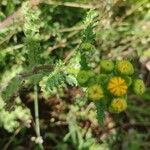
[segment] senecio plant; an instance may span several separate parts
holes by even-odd
[[[96,107],[97,113],[97,118],[99,122],[99,123],[103,123],[105,115],[105,111],[108,111],[112,113],[120,113],[126,110],[127,107],[128,93],[131,92],[139,96],[143,94],[145,91],[145,85],[142,79],[140,79],[135,75],[139,75],[137,74],[133,66],[132,62],[127,59],[125,60],[111,60],[103,59],[103,58],[100,51],[96,46],[96,37],[95,26],[97,26],[97,23],[93,24],[91,20],[95,19],[97,15],[96,11],[95,13],[91,11],[92,12],[89,12],[86,19],[84,23],[87,25],[86,29],[84,30],[83,35],[79,49],[80,57],[80,69],[76,77],[79,85],[84,88],[88,100],[93,101]],[[90,65],[94,62],[97,64],[94,66]]]
[[[127,60],[114,60],[116,61],[108,60],[102,60],[101,59],[99,69],[100,67],[100,72],[96,74],[93,70],[87,69],[89,70],[80,70],[77,76],[77,79],[80,86],[85,87],[88,89],[86,91],[88,99],[92,101],[96,104],[98,108],[102,109],[100,105],[103,105],[101,106],[105,108],[103,109],[114,113],[120,113],[126,110],[127,106],[127,97],[128,91],[134,92],[137,95],[141,95],[145,92],[145,87],[144,83],[142,79],[135,79],[134,70],[134,68],[131,62]]]
[[[24,48],[26,56],[26,62],[23,70],[11,78],[9,83],[2,89],[2,93],[0,96],[0,127],[4,127],[7,131],[12,132],[21,127],[30,127],[31,121],[34,119],[35,121],[35,125],[36,137],[31,138],[43,150],[43,141],[42,137],[40,133],[40,124],[39,113],[40,109],[38,103],[38,94],[41,90],[43,98],[47,99],[54,90],[56,94],[59,87],[64,87],[68,85],[72,86],[76,86],[78,80],[78,84],[85,89],[87,97],[89,100],[94,102],[97,110],[97,117],[99,122],[102,123],[104,119],[104,112],[109,111],[115,113],[119,113],[124,111],[127,107],[127,95],[128,91],[133,91],[137,95],[142,95],[145,90],[145,85],[141,79],[135,79],[135,71],[133,66],[131,62],[127,60],[106,60],[100,59],[100,63],[99,68],[100,72],[95,71],[94,67],[91,66],[93,59],[99,64],[99,58],[95,60],[95,56],[99,56],[99,50],[96,50],[96,36],[95,27],[98,25],[96,19],[97,21],[99,17],[98,12],[93,10],[89,11],[83,23],[85,27],[83,32],[81,35],[81,40],[75,51],[64,60],[59,60],[53,61],[53,57],[47,60],[43,54],[44,50],[42,46],[43,40],[41,34],[43,28],[43,24],[40,23],[41,10],[37,8],[33,9],[30,6],[28,2],[25,2],[22,7],[24,18],[24,23],[22,27],[22,30],[24,34]],[[34,100],[34,118],[32,116],[29,109],[23,104],[19,95],[20,90],[24,85],[29,87],[29,85],[33,88],[34,94],[33,98]],[[7,110],[10,99],[15,100],[15,106],[12,106],[10,111]],[[80,64],[80,71],[79,68],[79,62]],[[14,97],[18,94],[17,98]]]

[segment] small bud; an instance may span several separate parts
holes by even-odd
[[[142,95],[145,91],[145,85],[143,81],[144,80],[138,79],[136,79],[133,83],[133,89],[134,93],[138,95]]]
[[[77,76],[77,80],[80,85],[82,86],[86,86],[86,85],[90,78],[91,78],[95,75],[92,71],[88,70],[80,70]]]
[[[84,84],[88,81],[89,77],[89,75],[88,75],[86,70],[80,70],[77,76],[77,80],[80,85],[83,86],[84,86]]]
[[[97,76],[97,79],[96,77],[97,83],[103,84],[101,83],[107,83],[108,79],[109,79],[108,75],[104,74],[101,74]]]
[[[101,71],[107,72],[111,72],[114,68],[114,64],[113,61],[109,60],[102,60],[100,63],[100,67]]]

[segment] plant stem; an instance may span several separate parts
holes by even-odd
[[[34,102],[35,116],[35,123],[36,133],[39,138],[40,135],[40,131],[39,118],[39,114],[38,101],[38,91],[36,83],[34,86],[34,96],[35,94]]]
[[[39,116],[39,112],[38,97],[38,88],[36,83],[34,86],[34,104],[35,118],[35,127],[37,138],[40,138],[41,137],[40,133],[40,129]],[[43,145],[39,143],[39,146],[41,150],[44,150]]]
[[[19,132],[20,132],[21,128],[22,127],[19,127],[12,136],[4,147],[3,150],[7,150],[8,149],[10,145],[13,141]]]

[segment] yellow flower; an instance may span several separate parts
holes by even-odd
[[[88,88],[88,98],[91,100],[95,101],[100,99],[104,97],[103,89],[101,88],[102,87],[96,84],[91,86]]]
[[[134,69],[133,66],[129,61],[125,60],[121,60],[116,63],[116,68],[118,72],[124,75],[132,75],[134,73]]]
[[[108,84],[108,89],[110,92],[112,94],[116,96],[123,96],[125,93],[126,95],[127,89],[128,88],[126,83],[124,79],[120,77],[114,77],[112,78],[111,78]]]
[[[111,103],[110,108],[109,107],[110,111],[112,111],[118,113],[122,112],[123,111],[127,108],[127,103],[125,99],[123,98],[114,98]]]

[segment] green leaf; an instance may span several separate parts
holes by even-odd
[[[8,100],[12,95],[12,94],[18,90],[21,82],[21,78],[17,77],[16,77],[14,78],[13,78],[5,89],[2,93],[2,97],[4,100]]]
[[[97,116],[98,122],[102,125],[103,125],[105,116],[105,111],[106,105],[104,101],[105,100],[100,100],[96,102],[95,103],[97,111]]]
[[[40,59],[40,45],[39,41],[35,40],[31,38],[27,38],[25,42],[26,46],[26,48],[28,51],[28,61],[30,66],[32,67],[38,64]]]
[[[87,59],[85,55],[83,54],[82,53],[80,62],[81,68],[82,69],[86,70],[90,68],[88,66],[87,63]]]

